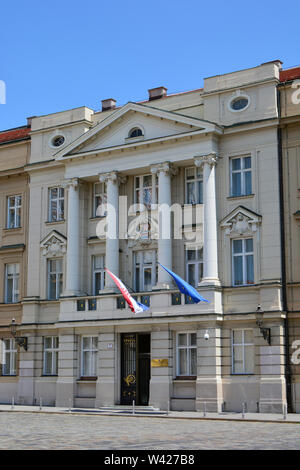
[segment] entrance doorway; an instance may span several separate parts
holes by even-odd
[[[125,333],[121,335],[121,404],[126,405],[131,405],[134,399],[137,405],[148,405],[149,397],[150,367],[150,334]]]

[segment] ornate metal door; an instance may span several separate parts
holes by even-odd
[[[125,405],[131,405],[134,399],[136,403],[137,384],[136,369],[137,366],[136,361],[137,334],[122,334],[121,367],[121,403]]]

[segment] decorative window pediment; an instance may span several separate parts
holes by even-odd
[[[40,245],[42,250],[42,254],[48,258],[51,257],[51,258],[60,257],[66,252],[67,242],[67,240],[65,236],[54,230],[53,230],[41,241]]]
[[[261,224],[262,216],[242,206],[240,206],[235,209],[220,222],[220,226],[224,229],[226,234],[232,237],[239,236],[246,236],[253,235],[257,230],[259,225]]]

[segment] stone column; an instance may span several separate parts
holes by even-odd
[[[67,243],[66,266],[66,281],[64,295],[68,296],[75,295],[80,295],[80,222],[79,199],[79,182],[77,178],[73,178],[65,184],[68,189],[68,204],[67,227]]]
[[[62,331],[59,336],[59,348],[58,371],[58,376],[56,386],[56,402],[55,406],[61,407],[61,406],[65,407],[74,406],[74,400],[76,396],[76,383],[78,374],[77,361],[77,337],[74,333],[73,329]]]
[[[106,183],[107,193],[107,214],[106,219],[107,225],[106,244],[105,267],[117,276],[119,276],[119,184],[125,183],[126,179],[122,177],[115,171],[99,175],[99,181],[102,183]],[[105,275],[105,287],[104,292],[115,292],[117,289],[114,282],[109,275]]]
[[[218,259],[217,252],[218,248],[217,243],[217,226],[216,203],[215,174],[215,168],[218,157],[214,152],[210,154],[194,158],[195,166],[203,168],[203,192],[204,214],[204,236],[203,255],[204,269],[202,285],[220,285],[218,273]]]
[[[158,219],[159,223],[158,246],[158,261],[166,267],[172,270],[172,241],[171,218],[171,177],[176,173],[176,169],[172,167],[168,161],[151,167],[152,174],[158,174]],[[158,280],[155,289],[169,289],[172,285],[172,281],[170,275],[160,266],[158,266]]]

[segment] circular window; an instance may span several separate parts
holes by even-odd
[[[235,98],[230,102],[230,109],[233,111],[241,111],[248,107],[249,103],[250,103],[249,98],[243,96],[243,97],[240,96]]]
[[[56,136],[52,138],[51,143],[53,147],[58,147],[62,145],[65,141],[65,137],[61,135],[57,136]]]
[[[143,136],[142,130],[139,128],[134,128],[130,130],[128,137],[131,138],[142,136]]]

